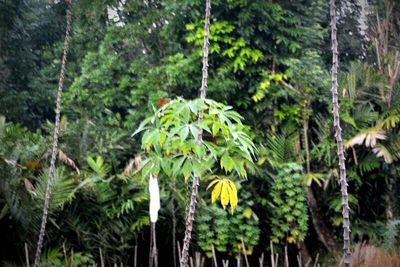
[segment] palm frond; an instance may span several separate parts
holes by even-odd
[[[383,104],[386,87],[386,81],[385,77],[372,68],[369,64],[360,61],[356,61],[351,63],[347,73],[344,77],[340,79],[341,86],[345,91],[350,99],[354,101],[359,103],[363,103],[371,101],[371,99],[379,99]]]
[[[400,107],[396,107],[389,110],[382,114],[382,118],[378,124],[377,123],[377,127],[379,127],[383,129],[388,130],[396,128],[396,127],[400,121]]]
[[[96,159],[93,158],[89,156],[88,158],[87,156],[87,162],[92,170],[102,177],[105,177],[109,171],[109,167],[104,163],[104,159],[100,156],[97,156]]]
[[[315,183],[319,185],[317,186],[322,186],[322,183],[325,181],[326,175],[322,173],[308,173],[303,175],[303,183],[307,186],[311,186],[312,183]]]
[[[377,144],[372,150],[374,154],[378,157],[383,157],[386,163],[388,163],[388,164],[392,163],[394,159],[392,155],[386,147],[382,144]]]
[[[74,181],[71,177],[64,174],[63,169],[58,168],[55,174],[53,179],[52,190],[52,196],[50,200],[50,207],[49,209],[50,213],[55,211],[58,209],[62,209],[64,205],[68,203],[73,199],[75,191],[75,185]],[[36,178],[36,182],[31,193],[38,201],[38,203],[44,203],[46,189],[49,172],[48,168]]]
[[[359,127],[367,127],[373,124],[377,121],[379,117],[379,113],[373,110],[371,106],[369,105],[357,105],[352,115],[354,119]]]
[[[375,147],[377,143],[377,140],[386,140],[387,138],[385,131],[376,127],[364,130],[345,142],[344,146],[347,148],[352,147],[356,145],[360,145],[365,144],[366,147]]]
[[[360,174],[362,176],[367,173],[373,171],[377,169],[381,166],[381,161],[372,155],[370,153],[369,155],[361,159],[356,167]]]
[[[267,157],[271,164],[272,165],[284,163],[288,162],[293,161],[295,152],[295,148],[297,137],[292,134],[282,133],[284,134],[277,134],[268,137],[266,143]]]

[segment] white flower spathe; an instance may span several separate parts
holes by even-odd
[[[149,184],[150,202],[149,209],[150,217],[150,221],[153,223],[157,222],[158,218],[158,212],[160,208],[160,194],[157,177],[156,177],[151,174],[150,175]]]

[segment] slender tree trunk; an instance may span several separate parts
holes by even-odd
[[[334,253],[336,248],[336,244],[335,240],[328,227],[327,227],[322,219],[321,213],[319,212],[318,205],[316,200],[315,195],[310,185],[307,188],[307,199],[308,205],[310,212],[312,223],[317,234],[318,238],[329,252]]]
[[[342,137],[340,122],[338,98],[338,85],[337,81],[338,63],[338,50],[336,20],[336,5],[335,0],[331,0],[330,5],[331,27],[332,51],[332,95],[333,115],[335,134],[337,145],[337,151],[339,160],[340,178],[341,190],[342,196],[343,218],[343,249],[344,253],[343,260],[345,267],[349,267],[351,259],[350,242],[350,229],[349,208],[348,201],[346,172],[345,161]]]
[[[177,252],[176,247],[176,209],[175,203],[176,205],[176,195],[175,188],[176,190],[175,181],[173,184],[172,207],[172,240],[173,260],[174,266],[177,266],[176,256]]]
[[[304,146],[306,154],[306,167],[307,173],[308,175],[311,171],[311,163],[309,145],[308,131],[309,129],[309,115],[308,106],[307,104],[304,108],[303,113],[303,130]]]
[[[392,201],[393,191],[394,178],[396,178],[394,173],[389,172],[389,173],[386,184],[386,191],[384,197],[386,204],[385,212],[386,222],[389,223],[393,218],[393,210],[392,205],[393,199]]]
[[[137,239],[136,241],[136,245],[134,247],[134,260],[133,258],[134,262],[133,267],[137,267],[137,252],[138,248]]]
[[[152,223],[152,238],[153,242],[152,254],[152,258],[154,262],[154,267],[158,267],[158,253],[156,239],[156,223]]]
[[[306,263],[307,262],[312,262],[312,259],[306,246],[304,242],[304,241],[299,240],[296,244],[299,251],[299,256],[301,261],[299,263],[301,263],[301,265],[299,264],[299,267],[303,267],[303,266],[302,262]]]
[[[193,182],[188,214],[187,215],[185,236],[183,244],[182,255],[180,265],[182,267],[188,266],[189,246],[190,246],[191,234],[193,226],[194,216],[196,208],[199,183],[199,175],[195,171],[193,174]],[[208,64],[209,42],[210,19],[211,9],[211,0],[206,0],[205,15],[204,33],[203,56],[202,79],[202,83],[200,91],[200,98],[205,100],[206,96],[208,74]],[[201,127],[199,127],[198,142],[202,144],[202,134],[203,132]],[[198,123],[201,124],[203,117],[203,112],[201,109],[199,112]]]
[[[69,45],[70,34],[72,15],[72,0],[66,1],[68,6],[66,20],[67,18],[67,23],[66,27],[64,45],[62,61],[59,81],[58,86],[56,102],[56,110],[55,125],[54,129],[53,138],[52,154],[49,173],[45,197],[41,226],[39,234],[36,253],[34,266],[39,267],[40,265],[41,249],[42,251],[44,237],[45,233],[49,207],[51,194],[52,184],[53,179],[55,174],[55,164],[57,155],[58,139],[60,124],[60,118],[61,102],[63,85]]]
[[[154,232],[153,226],[152,228],[153,223],[151,223],[150,230],[150,236],[149,253],[148,266],[151,267],[153,267],[153,262],[154,264],[153,257],[153,230]]]
[[[322,219],[322,216],[318,208],[318,204],[311,186],[307,186],[307,200],[311,218],[312,223],[317,234],[318,238],[329,252],[334,253],[336,248],[336,243],[334,238],[331,232]],[[303,131],[304,147],[306,154],[306,173],[310,175],[311,169],[311,162],[309,146],[309,140],[308,136],[309,126],[309,122],[308,105],[304,107],[303,116]]]

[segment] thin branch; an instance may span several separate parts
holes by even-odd
[[[215,251],[215,248],[213,244],[211,244],[212,254],[213,255],[214,267],[218,267],[218,264]]]
[[[293,92],[297,94],[298,95],[300,95],[300,92],[292,85],[283,80],[280,80],[279,83],[287,89],[288,89]]]
[[[25,249],[25,253],[26,265],[28,267],[30,267],[30,263],[29,256],[28,246],[26,242],[24,244]]]
[[[243,239],[241,239],[242,248],[243,254],[245,259],[246,267],[250,267],[249,262],[247,257],[247,253],[245,245]]]

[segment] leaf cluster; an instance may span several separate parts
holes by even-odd
[[[302,182],[301,170],[301,166],[295,163],[286,163],[279,167],[271,189],[270,195],[272,199],[271,204],[273,213],[271,220],[272,233],[271,240],[276,243],[283,242],[294,243],[305,238],[308,228],[308,213],[304,186]]]

